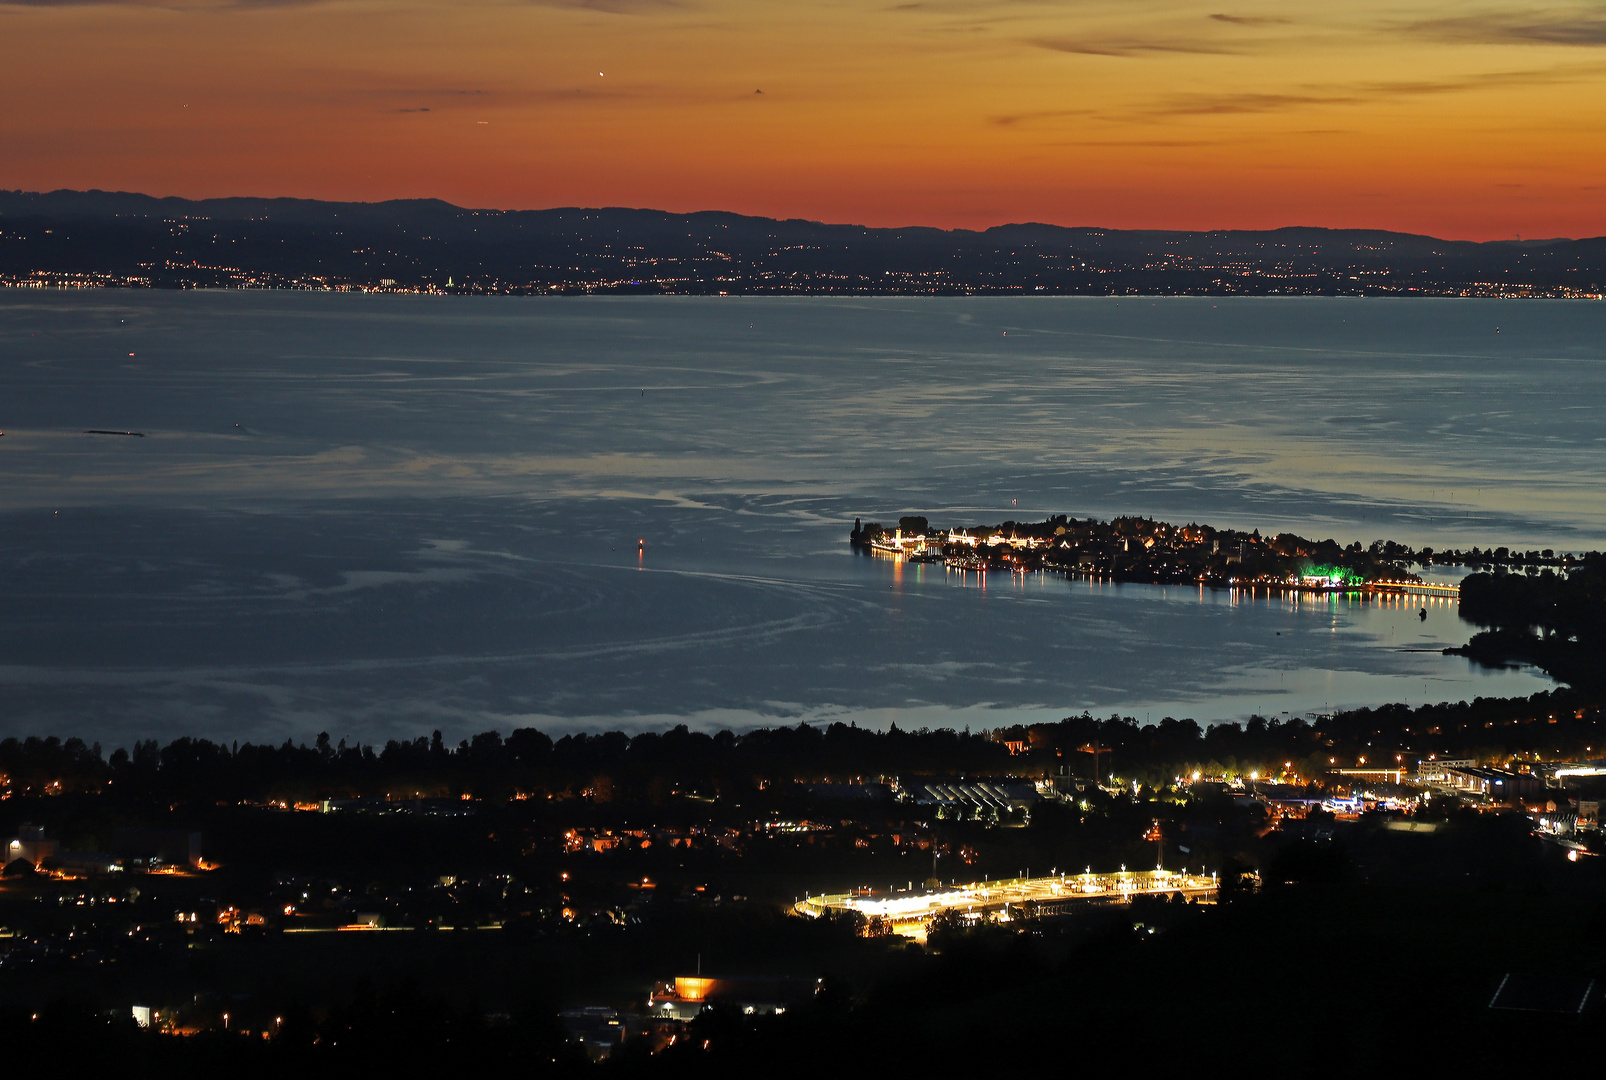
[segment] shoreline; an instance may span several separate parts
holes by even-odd
[[[922,289],[881,289],[747,288],[731,290],[665,288],[662,282],[591,282],[568,285],[452,286],[398,286],[366,281],[331,282],[294,279],[280,283],[197,281],[162,283],[132,277],[119,279],[110,272],[89,271],[78,273],[37,271],[0,277],[0,289],[70,291],[98,290],[323,293],[432,297],[582,298],[587,297],[725,298],[760,297],[885,299],[950,298],[1079,298],[1123,300],[1194,299],[1448,299],[1606,301],[1606,292],[1562,287],[1452,288],[1415,287],[1395,289],[1320,290],[1272,289],[1260,291],[1179,290],[1156,292],[1027,289],[1023,287],[962,287]]]

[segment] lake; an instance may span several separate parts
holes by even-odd
[[[0,674],[7,734],[75,734],[112,744],[189,734],[243,742],[330,735],[364,742],[535,725],[549,731],[814,722],[989,727],[1079,713],[1231,719],[1366,704],[1528,694],[1552,684],[1533,670],[1484,670],[1439,652],[1471,634],[1449,602],[1246,596],[1223,591],[967,575],[856,555],[845,541],[855,516],[886,521],[914,511],[954,525],[1122,513],[1350,540],[1582,550],[1605,547],[1606,305],[1587,302],[1336,299],[451,298],[282,293],[0,291]]]

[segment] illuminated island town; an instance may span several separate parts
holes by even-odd
[[[1524,552],[1505,548],[1434,551],[1381,540],[1364,547],[1358,540],[1344,547],[1332,539],[1315,541],[1290,533],[1262,536],[1258,529],[1246,532],[1190,523],[1179,526],[1144,517],[1119,517],[1107,522],[1059,515],[1034,523],[1009,521],[993,526],[934,528],[924,515],[905,515],[891,528],[857,519],[848,537],[851,544],[875,554],[965,571],[1019,573],[1047,571],[1077,577],[1117,581],[1305,591],[1371,591],[1454,597],[1460,589],[1453,583],[1425,581],[1409,567],[1454,566],[1507,569],[1567,568],[1581,564],[1589,557],[1547,549]]]
[[[21,1059],[131,1066],[160,1075],[352,1075],[381,1069],[664,1076],[824,1070],[846,1054],[869,1070],[974,1068],[1005,1039],[1014,1061],[1046,1067],[1067,1054],[1109,1068],[1140,1052],[1217,1054],[1211,1035],[1229,1015],[1264,1018],[1263,1042],[1231,1053],[1267,1063],[1330,1050],[1342,1060],[1387,1059],[1429,1037],[1434,1055],[1457,1061],[1494,1031],[1570,1054],[1597,1040],[1606,922],[1603,562],[1599,555],[1349,548],[1131,519],[937,531],[908,518],[890,531],[860,523],[857,539],[902,558],[977,559],[1133,577],[1285,574],[1308,559],[1369,581],[1396,581],[1426,558],[1472,564],[1457,601],[1479,662],[1537,664],[1559,681],[1539,695],[1219,723],[1085,716],[984,730],[873,730],[842,724],[549,736],[532,728],[366,745],[320,736],[313,745],[138,741],[123,749],[40,737],[0,741],[0,1029]]]

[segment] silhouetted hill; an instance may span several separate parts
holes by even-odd
[[[1598,295],[1606,290],[1606,239],[1468,242],[1381,231],[1308,228],[1195,232],[1105,229],[1021,223],[981,231],[871,227],[752,217],[713,211],[684,214],[624,208],[511,211],[463,209],[435,199],[340,203],[290,198],[189,200],[103,191],[0,192],[0,277],[11,283],[67,282],[175,287],[381,287],[478,292],[849,293],[1258,294]]]

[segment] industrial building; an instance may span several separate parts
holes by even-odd
[[[970,811],[991,811],[1028,809],[1040,799],[1036,786],[1028,781],[931,781],[907,785],[906,790],[909,798],[917,804]]]
[[[1445,769],[1446,780],[1442,784],[1459,793],[1481,796],[1496,802],[1514,802],[1542,792],[1545,787],[1543,777],[1529,773],[1521,773],[1485,766],[1464,765]]]

